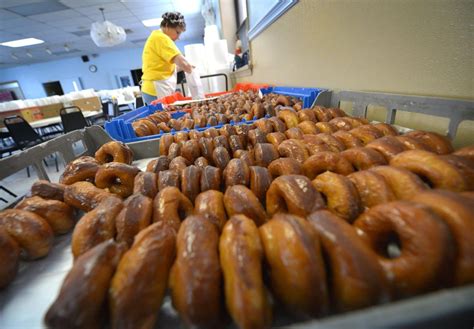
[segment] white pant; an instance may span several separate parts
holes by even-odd
[[[176,68],[175,70],[171,76],[167,79],[163,80],[159,80],[153,81],[157,97],[157,99],[159,99],[163,97],[168,96],[174,93],[175,93],[177,84],[177,73]]]

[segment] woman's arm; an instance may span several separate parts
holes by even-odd
[[[193,67],[185,58],[185,57],[180,54],[179,54],[173,58],[173,62],[180,68],[187,73],[191,73],[193,68]]]

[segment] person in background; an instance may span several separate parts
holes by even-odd
[[[161,29],[153,31],[148,38],[145,44],[142,56],[142,70],[143,72],[141,84],[142,95],[145,103],[149,104],[154,100],[173,94],[175,92],[177,83],[177,70],[176,66],[187,73],[191,73],[193,68],[184,57],[174,43],[185,30],[186,26],[183,15],[178,12],[168,12],[162,15]]]

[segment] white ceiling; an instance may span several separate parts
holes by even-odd
[[[0,0],[0,43],[25,38],[36,38],[46,41],[42,44],[18,48],[0,46],[0,69],[34,63],[52,61],[64,58],[98,54],[109,51],[124,48],[142,48],[150,32],[158,27],[145,27],[141,21],[146,19],[159,18],[165,11],[180,11],[185,17],[187,27],[186,32],[180,36],[180,41],[202,39],[205,23],[200,11],[201,0],[64,0]],[[107,48],[99,48],[93,42],[90,36],[90,27],[93,22],[103,20],[99,8],[103,8],[107,20],[126,29],[127,33],[127,40],[118,46]],[[52,56],[46,52],[46,47],[52,51]],[[32,54],[32,59],[27,55],[27,51]],[[64,49],[67,43],[69,52]],[[14,59],[13,54],[19,59]]]

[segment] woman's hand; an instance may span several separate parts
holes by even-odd
[[[176,56],[175,56],[173,60],[174,63],[180,67],[183,71],[187,73],[191,73],[194,67],[185,59],[185,57],[180,54]]]

